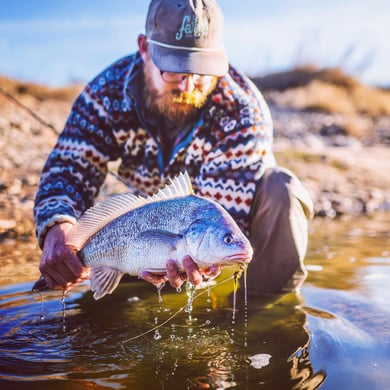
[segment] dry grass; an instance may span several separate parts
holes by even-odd
[[[73,101],[81,91],[82,87],[81,85],[71,85],[67,87],[59,88],[51,88],[47,86],[38,84],[20,81],[1,76],[0,77],[0,87],[11,95],[16,97],[27,96],[33,97],[40,101],[48,100],[67,101]]]
[[[338,68],[330,69],[320,69],[311,66],[307,67],[299,68],[290,71],[269,75],[262,78],[254,78],[254,81],[265,94],[269,101],[282,106],[303,110],[318,111],[329,113],[335,113],[349,115],[365,115],[372,118],[380,116],[386,116],[390,115],[390,91],[365,85],[348,75]]]

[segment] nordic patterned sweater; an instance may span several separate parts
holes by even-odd
[[[215,200],[228,210],[245,233],[249,231],[251,202],[255,192],[256,184],[267,166],[276,165],[271,151],[272,139],[272,122],[268,107],[259,91],[248,79],[231,67],[228,74],[220,80],[194,123],[181,130],[168,149],[164,145],[159,127],[165,125],[157,118],[152,118],[142,106],[143,74],[143,61],[138,52],[119,60],[105,70],[86,86],[74,103],[64,128],[43,169],[34,208],[38,240],[41,248],[48,229],[55,224],[66,221],[74,223],[86,209],[92,206],[107,173],[108,161],[120,160],[118,174],[123,180],[140,193],[151,194],[155,192],[170,179],[186,169],[191,178],[195,193]]]

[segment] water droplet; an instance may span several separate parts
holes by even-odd
[[[196,290],[196,289],[195,285],[191,284],[190,282],[186,282],[186,293],[188,298],[186,307],[185,308],[185,312],[187,313],[191,313],[193,309],[193,302]]]
[[[232,319],[232,323],[234,323],[235,319],[236,310],[237,298],[238,282],[237,275],[236,273],[233,279],[233,304]]]
[[[140,301],[140,298],[136,296],[132,297],[129,297],[127,300],[127,302],[136,302]]]
[[[64,291],[61,299],[62,309],[62,329],[64,333],[66,330],[66,304],[65,299],[66,291]]]
[[[162,283],[156,286],[157,287],[158,297],[158,303],[162,303],[163,299],[162,301],[162,296],[161,292],[164,286],[165,286],[165,282]]]
[[[193,306],[188,304],[187,304],[185,308],[185,312],[187,313],[191,313],[193,308]]]

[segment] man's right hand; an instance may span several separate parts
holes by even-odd
[[[69,290],[73,285],[89,278],[89,269],[82,264],[76,253],[75,249],[65,245],[65,239],[66,233],[74,226],[70,223],[66,222],[60,224],[54,225],[48,232],[45,239],[39,268],[49,288],[54,289],[58,289]]]

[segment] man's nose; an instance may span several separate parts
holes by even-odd
[[[189,75],[185,75],[179,85],[180,90],[184,92],[190,92],[194,90],[195,86],[195,84],[193,80],[193,77],[190,73]]]

